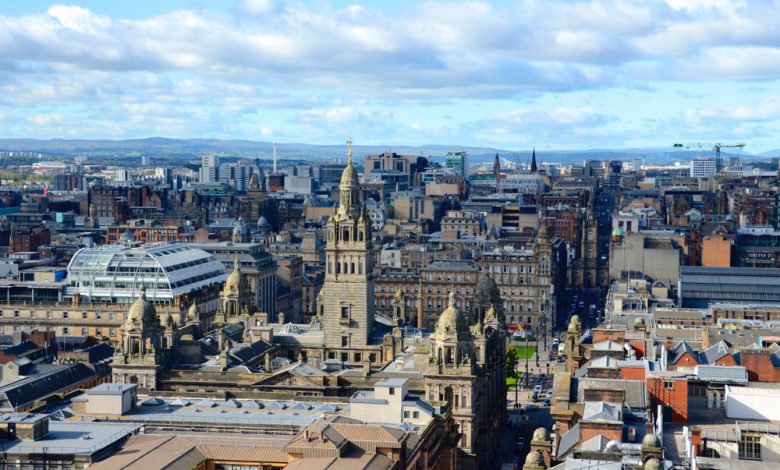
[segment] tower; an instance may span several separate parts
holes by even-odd
[[[536,173],[538,171],[536,158],[535,149],[534,147],[532,151],[532,156],[530,170],[532,173]]]
[[[500,159],[498,154],[496,154],[493,166],[493,171],[496,182],[496,193],[500,192]]]
[[[245,225],[242,217],[239,217],[233,228],[232,235],[232,243],[248,243],[250,233],[248,227]]]
[[[248,282],[245,274],[241,272],[239,260],[237,256],[234,262],[234,269],[226,281],[220,299],[220,304],[215,321],[218,324],[225,324],[237,322],[242,313],[249,311],[252,307],[252,295],[248,285]]]
[[[458,458],[462,469],[493,468],[498,445],[506,421],[505,380],[505,342],[498,328],[499,324],[494,307],[488,309],[483,322],[480,318],[471,328],[466,317],[456,305],[454,290],[449,293],[449,306],[442,312],[430,337],[429,350],[429,363],[424,373],[424,387],[428,399],[447,402],[462,435],[459,447],[461,454]]]
[[[406,298],[404,292],[399,288],[396,292],[394,298],[392,302],[392,308],[393,314],[392,319],[397,326],[401,326],[407,321],[406,314]]]
[[[339,206],[335,214],[329,218],[327,225],[327,236],[325,252],[326,262],[326,271],[323,287],[318,297],[319,315],[322,319],[326,347],[348,349],[366,346],[371,341],[374,318],[374,290],[371,245],[371,222],[360,200],[361,190],[357,172],[352,162],[352,147],[349,139],[348,144],[348,163],[341,176],[339,192]]]
[[[174,331],[169,331],[166,335],[166,328],[161,324],[154,305],[147,300],[145,287],[142,283],[139,298],[133,303],[128,312],[124,323],[120,329],[121,333],[121,340],[112,363],[112,381],[116,383],[134,383],[145,389],[152,390],[156,388],[157,375],[168,360],[173,343]],[[168,330],[172,330],[176,327],[171,325]]]

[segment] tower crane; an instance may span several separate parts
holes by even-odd
[[[675,148],[684,148],[688,149],[693,148],[712,148],[716,156],[716,173],[720,173],[722,169],[721,148],[743,148],[747,145],[743,143],[733,144],[711,143],[676,143],[672,145]]]

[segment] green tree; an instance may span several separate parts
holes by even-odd
[[[516,378],[516,369],[518,362],[517,352],[514,347],[507,350],[506,369],[506,376],[512,378]]]

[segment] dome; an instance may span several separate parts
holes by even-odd
[[[532,450],[527,456],[525,462],[526,465],[533,465],[538,466],[544,464],[543,456],[541,452],[537,450]]]
[[[659,439],[654,433],[646,434],[642,440],[642,447],[649,447],[660,448],[661,444]]]
[[[234,263],[234,270],[229,276],[225,283],[223,290],[223,294],[229,294],[232,292],[238,292],[241,282],[240,262],[236,256]]]
[[[239,217],[236,223],[233,228],[233,234],[235,235],[239,235],[248,233],[248,229],[244,223],[242,217]]]
[[[197,303],[193,302],[188,311],[188,318],[195,319],[199,319],[200,314],[199,309],[197,305]]]
[[[341,187],[351,187],[359,185],[359,179],[358,174],[355,168],[352,164],[350,159],[349,163],[344,169],[341,177],[340,184]]]
[[[534,431],[532,440],[539,441],[545,441],[549,440],[549,432],[546,428],[542,427],[538,428]]]
[[[268,220],[263,216],[262,216],[258,219],[257,224],[257,228],[260,229],[270,229],[271,226]]]
[[[612,236],[615,237],[621,237],[623,236],[623,232],[622,231],[619,227],[615,227],[612,232]]]
[[[460,339],[467,337],[469,332],[468,324],[465,317],[455,305],[454,294],[452,290],[449,295],[449,307],[443,311],[437,322],[435,331],[437,340],[444,339],[454,334]]]
[[[645,319],[641,317],[637,317],[634,321],[634,325],[637,326],[644,326],[645,324]]]
[[[656,458],[651,458],[646,461],[644,466],[644,470],[661,470],[661,465],[660,461]]]
[[[581,324],[580,319],[578,315],[573,315],[568,326],[567,331],[568,332],[572,333],[576,333],[580,332],[581,328]]]
[[[157,313],[153,304],[147,300],[145,286],[142,285],[140,291],[140,296],[131,306],[127,315],[127,322],[130,323],[139,321],[145,325],[151,325],[158,322]]]

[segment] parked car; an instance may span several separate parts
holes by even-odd
[[[545,399],[543,402],[544,406],[551,406],[551,400],[549,399]]]
[[[545,395],[547,399],[549,399],[553,398],[553,392],[551,391],[547,391],[546,395]]]
[[[539,393],[542,391],[542,387],[541,384],[534,385],[533,392],[538,394]]]
[[[540,408],[536,405],[532,404],[528,404],[523,406],[523,411],[528,412],[536,410],[537,410]]]

